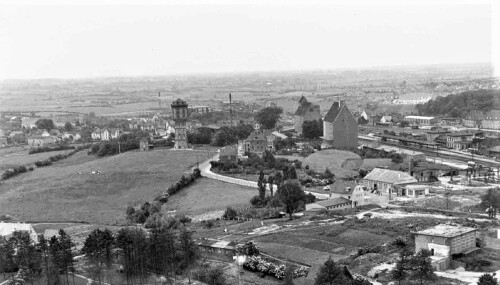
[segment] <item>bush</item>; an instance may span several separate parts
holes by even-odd
[[[23,173],[27,172],[27,168],[24,166],[19,166],[5,170],[3,174],[2,175],[2,179],[5,180],[20,174]]]
[[[73,146],[61,145],[59,145],[55,147],[39,147],[31,149],[30,149],[28,153],[31,154],[41,153],[46,152],[58,151],[71,149],[75,149],[75,147]]]
[[[406,238],[402,236],[399,236],[395,238],[392,242],[393,245],[400,247],[404,247],[406,246],[408,242]]]
[[[255,207],[262,207],[263,205],[263,201],[260,197],[259,195],[255,195],[257,196],[253,196],[250,200],[250,204]]]
[[[233,220],[237,218],[237,211],[231,207],[227,207],[222,217],[223,219],[228,220]]]

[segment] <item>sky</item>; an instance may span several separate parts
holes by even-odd
[[[401,65],[485,62],[497,62],[493,50],[500,50],[493,35],[497,17],[492,16],[498,10],[494,0],[488,1],[375,1],[335,1],[238,1],[119,1],[20,1],[0,0],[0,79],[65,78],[112,76],[134,76],[240,72],[253,71],[290,71]]]

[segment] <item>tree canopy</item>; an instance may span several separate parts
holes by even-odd
[[[281,108],[277,107],[266,107],[258,112],[255,117],[256,121],[265,129],[271,129],[275,127],[283,111]]]
[[[54,122],[50,119],[40,119],[36,121],[35,124],[38,129],[46,129],[50,131],[51,130],[55,128]]]
[[[301,204],[305,204],[306,197],[305,193],[297,182],[287,181],[278,189],[279,198],[282,202],[284,204],[285,212],[289,214],[290,219],[292,219],[292,214],[299,208]]]
[[[484,112],[487,112],[494,109],[500,109],[500,90],[476,90],[474,91],[469,91],[454,95],[450,95],[443,97],[439,97],[426,103],[417,105],[416,108],[420,115],[442,115],[454,117],[458,117],[458,118],[467,116],[471,110],[476,110]]]
[[[323,135],[323,122],[320,118],[320,120],[306,121],[303,123],[302,128],[302,135],[304,138],[311,139],[318,139],[319,137]]]

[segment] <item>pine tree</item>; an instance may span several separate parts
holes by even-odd
[[[432,266],[430,257],[431,255],[430,251],[423,249],[416,254],[411,258],[409,263],[412,271],[411,276],[414,278],[419,280],[421,285],[422,285],[424,280],[432,281],[438,279],[434,272],[434,268]]]
[[[268,184],[269,186],[271,198],[272,197],[274,196],[273,189],[274,177],[273,175],[269,175],[267,179]]]
[[[341,268],[330,258],[321,266],[317,275],[315,279],[315,285],[326,285],[349,284],[350,280],[345,276],[342,268]]]
[[[259,178],[257,183],[258,187],[259,195],[260,200],[263,201],[265,200],[265,193],[266,189],[265,184],[265,179],[263,171],[261,170],[259,174]]]
[[[399,284],[401,284],[401,281],[406,280],[408,277],[409,264],[411,257],[414,254],[410,250],[404,249],[400,252],[399,257],[399,259],[397,260],[395,268],[392,270],[391,274],[393,279],[398,281]]]

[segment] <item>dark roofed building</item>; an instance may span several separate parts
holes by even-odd
[[[315,211],[323,209],[332,210],[338,210],[342,209],[351,208],[352,206],[352,201],[343,197],[341,197],[337,198],[329,199],[313,203],[307,204],[306,205],[306,211]]]
[[[219,162],[230,162],[237,163],[238,161],[238,151],[237,146],[226,146],[220,150],[219,157]]]
[[[231,241],[221,240],[216,239],[202,238],[196,242],[202,256],[209,259],[213,259],[228,262],[232,262],[233,258],[236,254],[236,243]]]
[[[500,110],[492,110],[485,114],[485,115],[481,122],[481,127],[485,129],[492,129],[499,130],[500,128]]]
[[[358,124],[355,118],[344,102],[334,102],[324,119],[323,138],[328,146],[338,149],[356,149],[358,145]]]
[[[244,151],[246,154],[251,153],[255,153],[262,156],[263,152],[267,149],[267,141],[266,134],[263,132],[259,130],[254,130],[248,137],[244,142]]]
[[[294,124],[294,128],[298,135],[302,135],[302,126],[304,122],[309,121],[316,121],[321,119],[320,109],[320,105],[315,105],[310,102],[308,102],[306,98],[302,96],[299,101],[299,105],[295,113]]]

